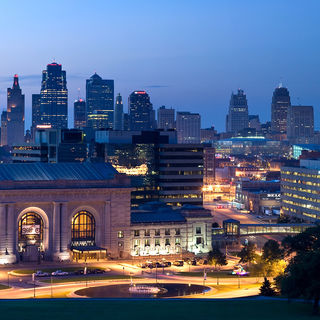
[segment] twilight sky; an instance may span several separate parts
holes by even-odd
[[[162,105],[171,106],[180,111],[201,112],[203,128],[213,125],[219,130],[223,130],[231,92],[241,88],[246,91],[250,114],[259,114],[263,121],[270,120],[270,104],[273,91],[280,81],[289,88],[292,104],[314,105],[315,110],[316,128],[320,129],[319,109],[320,105],[320,0],[270,0],[266,1],[246,0],[197,0],[134,0],[45,0],[0,0],[0,33],[1,39],[0,62],[0,109],[6,108],[6,88],[12,85],[13,74],[18,73],[22,89],[26,96],[26,129],[31,124],[31,94],[40,92],[41,71],[54,59],[67,71],[69,95],[69,115],[73,114],[73,103],[80,87],[81,96],[85,97],[85,80],[96,71],[103,78],[115,80],[115,93],[122,93],[126,111],[128,95],[134,90],[143,89],[149,93],[155,109]]]

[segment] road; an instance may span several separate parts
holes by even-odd
[[[269,223],[264,220],[257,218],[257,216],[251,214],[243,213],[234,208],[225,208],[217,209],[216,207],[218,203],[213,204],[205,204],[204,206],[208,209],[210,209],[214,218],[214,222],[217,222],[221,227],[224,220],[231,219],[239,220],[241,224],[255,224],[262,223],[266,224]],[[277,241],[281,241],[285,236],[281,235],[265,235],[263,236],[249,236],[247,239],[256,243],[257,246],[260,251],[264,244],[267,240],[272,239]],[[243,237],[242,242],[246,239]],[[221,203],[221,205],[225,205],[225,203]]]
[[[128,275],[139,276],[139,279],[135,278],[132,280],[136,283],[153,283],[157,282],[170,283],[204,284],[203,276],[193,277],[175,274],[175,272],[180,272],[194,271],[202,271],[205,267],[207,272],[211,269],[207,266],[195,266],[173,267],[164,269],[164,275],[161,268],[157,270],[157,277],[155,268],[151,272],[147,272],[128,261],[103,261],[105,262],[93,263],[94,266],[98,266],[110,269],[108,274],[112,275],[116,274],[120,275],[124,274]],[[35,289],[30,275],[22,276],[16,276],[10,275],[10,289],[0,290],[0,299],[10,299],[31,298],[35,297],[42,298],[74,296],[73,292],[86,287],[85,277],[82,282],[77,282],[51,285],[47,283],[36,281],[36,285]],[[203,295],[201,293],[201,298],[231,298],[256,295],[258,291],[257,278],[241,278],[241,288],[237,288],[238,282],[238,278],[219,278],[219,284],[224,288],[221,293],[218,286],[216,286],[217,278],[208,277],[205,281],[205,286],[210,286],[212,290]],[[120,280],[102,280],[88,281],[88,286],[112,285],[117,284],[129,283],[130,280]],[[0,282],[7,285],[7,280],[8,272],[18,268],[17,266],[2,268],[0,272]],[[41,267],[37,266],[36,269],[44,269],[43,264]],[[231,286],[226,292],[225,286]],[[189,296],[190,297],[199,298],[196,294],[195,296]],[[57,269],[62,266],[57,264]],[[33,268],[30,264],[28,268]],[[49,267],[53,267],[52,263]],[[27,266],[23,266],[25,269]]]

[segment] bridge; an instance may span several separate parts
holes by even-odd
[[[233,219],[223,220],[223,228],[212,228],[212,235],[215,236],[238,237],[254,235],[267,235],[271,234],[280,235],[284,235],[297,234],[302,232],[311,227],[315,226],[314,224],[300,223],[301,224],[296,223],[290,224],[285,223],[279,224],[240,224],[240,221]]]

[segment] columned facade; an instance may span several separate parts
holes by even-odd
[[[82,250],[95,247],[113,257],[125,257],[129,255],[130,217],[130,188],[107,189],[89,189],[73,190],[69,189],[59,190],[10,190],[2,191],[0,198],[0,263],[11,263],[17,261],[58,260],[71,260],[73,249]],[[125,235],[118,244],[118,234],[120,230]],[[86,223],[88,219],[92,224]]]

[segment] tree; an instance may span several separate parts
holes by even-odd
[[[284,253],[280,246],[278,242],[274,240],[269,240],[264,244],[263,248],[262,259],[265,261],[270,263],[283,259]]]
[[[260,289],[260,295],[265,296],[272,296],[276,295],[274,288],[272,288],[270,281],[265,277],[264,276],[264,281],[261,286]]]
[[[320,226],[309,228],[308,229],[301,233],[295,236],[288,236],[282,240],[282,245],[285,249],[285,253],[287,256],[293,253],[297,253],[311,251],[318,249],[320,249]]]
[[[212,228],[220,228],[220,226],[217,222],[213,222],[212,224]]]
[[[227,261],[226,256],[225,254],[221,252],[219,248],[215,247],[208,253],[208,262],[210,265],[214,265],[215,267],[220,266],[227,265]]]
[[[253,262],[256,258],[256,252],[255,254],[256,247],[254,243],[250,241],[242,248],[242,249],[239,254],[240,259],[240,263],[249,263]]]
[[[280,284],[281,293],[288,296],[288,298],[304,298],[313,300],[313,314],[319,314],[320,288],[320,226],[316,227],[307,229],[307,230],[293,237],[287,237],[283,240],[283,244],[286,249],[287,255],[294,253],[295,254],[291,259],[284,275],[276,280]]]

